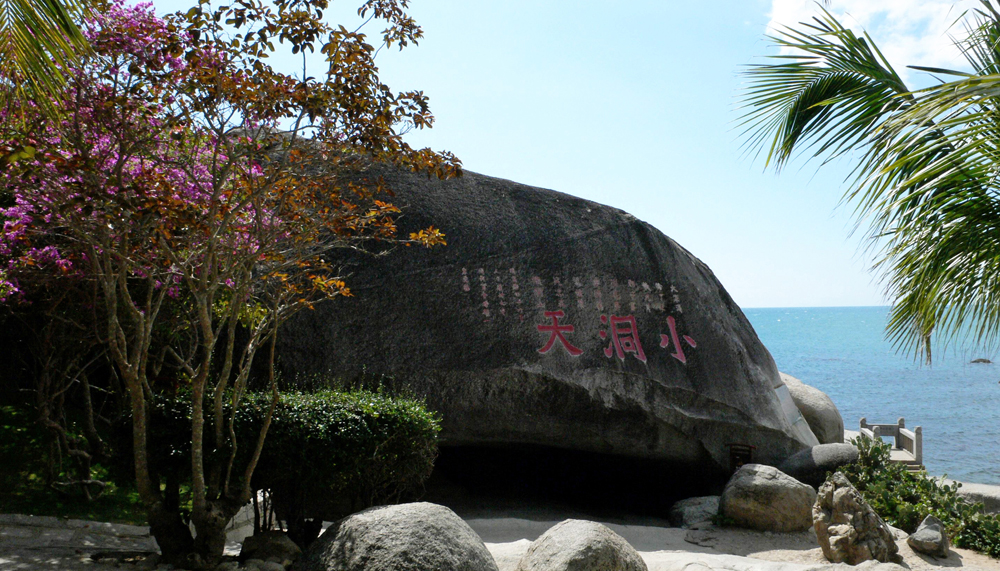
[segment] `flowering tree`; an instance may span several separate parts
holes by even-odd
[[[206,0],[186,13],[158,19],[146,3],[130,8],[114,0],[84,24],[93,53],[71,71],[58,120],[40,111],[23,124],[4,122],[1,144],[4,191],[14,203],[0,212],[6,219],[0,242],[0,255],[8,262],[0,275],[0,295],[11,304],[30,295],[30,278],[60,276],[92,284],[98,315],[96,333],[124,387],[131,413],[136,481],[154,535],[168,561],[194,568],[213,565],[223,553],[226,523],[251,497],[250,481],[266,437],[270,414],[255,442],[237,442],[231,413],[240,407],[254,357],[271,342],[268,361],[274,408],[273,347],[279,324],[292,313],[322,299],[351,294],[336,267],[336,248],[361,248],[367,239],[433,245],[444,243],[443,234],[431,227],[398,239],[393,218],[400,210],[378,198],[386,190],[378,179],[366,185],[345,181],[344,173],[361,171],[377,160],[443,177],[459,174],[461,165],[451,154],[411,149],[401,138],[402,129],[429,127],[433,121],[421,92],[396,93],[380,82],[373,60],[375,50],[362,34],[322,23],[325,0],[280,0],[272,5],[250,0],[214,7]],[[191,476],[193,538],[179,511],[175,478],[162,481],[147,461],[148,406],[165,378],[189,388],[192,403]],[[382,44],[406,46],[422,33],[405,11],[407,0],[367,0],[358,13],[387,22]],[[295,53],[320,53],[327,65],[319,80],[307,75],[305,55],[301,78],[279,72],[266,63],[277,42]],[[238,446],[251,450],[246,463],[236,464]]]

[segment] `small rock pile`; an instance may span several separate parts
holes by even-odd
[[[896,557],[898,549],[891,531],[886,523],[872,509],[843,473],[836,472],[820,489],[812,511],[815,531],[824,554],[831,562],[855,565],[873,559],[886,563],[893,561]]]

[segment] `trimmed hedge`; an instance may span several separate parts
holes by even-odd
[[[860,452],[858,461],[841,469],[875,511],[888,523],[909,533],[913,533],[926,515],[933,515],[941,520],[953,545],[978,551],[995,558],[1000,556],[1000,519],[997,515],[984,513],[982,504],[969,502],[957,494],[960,484],[947,485],[922,473],[907,472],[903,464],[889,462],[889,444],[863,437],[856,441]]]
[[[430,474],[437,454],[437,436],[440,430],[440,418],[416,399],[390,396],[366,390],[343,392],[326,390],[310,393],[281,393],[252,482],[254,490],[269,490],[279,516],[301,536],[300,530],[309,518],[333,520],[363,508],[412,498],[422,490],[423,483]],[[174,485],[187,483],[190,473],[191,402],[188,394],[156,398],[151,415],[149,450],[154,471],[164,475]],[[270,393],[246,394],[236,416],[235,427],[238,445],[234,477],[241,472],[256,442],[258,432],[270,404]],[[119,442],[122,459],[130,463],[130,422],[126,419],[120,425]],[[210,413],[206,410],[206,443],[211,439]],[[126,477],[131,470],[123,464]],[[300,538],[308,542],[310,533]]]

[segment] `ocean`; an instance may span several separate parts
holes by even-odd
[[[929,366],[897,353],[883,335],[889,307],[840,307],[836,308],[768,308],[743,310],[780,370],[826,392],[838,407],[847,429],[858,430],[860,418],[865,417],[871,423],[893,423],[902,416],[908,428],[923,426],[924,464],[931,475],[984,484],[1000,484],[1000,361],[995,355],[952,351],[942,355],[934,354],[933,364]],[[989,358],[994,364],[970,364],[975,358]]]

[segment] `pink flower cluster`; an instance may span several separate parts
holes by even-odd
[[[7,194],[14,204],[0,210],[0,302],[23,293],[23,280],[42,271],[52,275],[85,277],[81,268],[90,257],[114,254],[118,263],[136,277],[158,276],[157,287],[167,282],[173,294],[186,269],[176,262],[211,234],[223,248],[252,252],[259,246],[247,230],[265,218],[270,225],[281,224],[270,212],[241,203],[239,190],[263,175],[259,164],[233,165],[216,136],[175,108],[179,98],[191,95],[192,70],[182,55],[194,53],[197,65],[220,66],[218,52],[195,45],[187,34],[173,32],[165,22],[154,15],[151,3],[128,6],[117,0],[108,9],[85,22],[85,34],[94,51],[71,76],[62,104],[65,116],[55,121],[37,112],[28,128],[15,128],[12,121],[0,129],[0,147],[18,155],[0,173],[0,200]],[[221,237],[214,221],[226,219]]]

